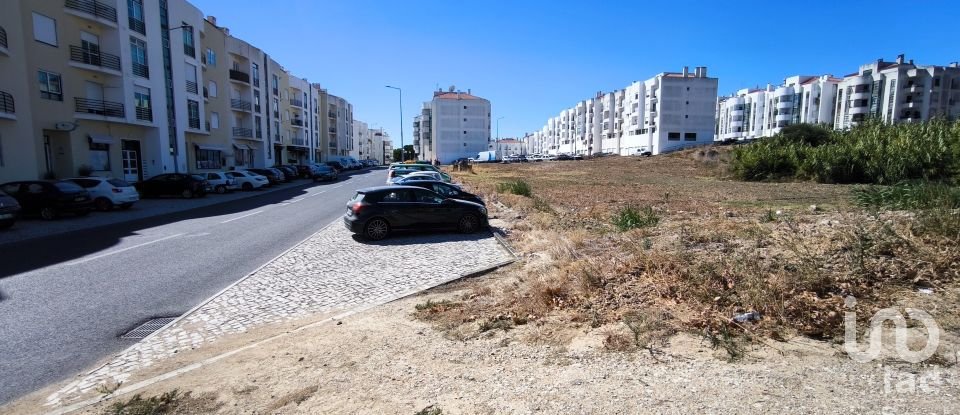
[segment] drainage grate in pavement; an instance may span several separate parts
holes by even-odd
[[[176,317],[165,317],[161,318],[156,318],[148,321],[119,337],[123,339],[142,339],[165,326],[176,319]]]

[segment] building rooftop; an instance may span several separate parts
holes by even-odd
[[[450,99],[473,100],[481,100],[484,99],[473,95],[469,93],[459,92],[435,92],[434,98],[441,99]]]

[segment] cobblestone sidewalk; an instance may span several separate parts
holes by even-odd
[[[173,355],[175,351],[201,347],[225,335],[243,332],[255,326],[284,321],[333,310],[344,310],[381,303],[385,300],[421,287],[435,286],[458,278],[465,274],[509,260],[512,256],[487,232],[470,235],[448,234],[402,236],[375,243],[357,241],[339,222],[335,222],[225,291],[190,314],[125,351],[106,364],[48,397],[46,406],[67,405],[104,383],[125,381],[132,373]]]

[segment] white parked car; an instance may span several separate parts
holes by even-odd
[[[400,182],[404,180],[417,180],[416,177],[425,177],[431,180],[444,181],[444,177],[440,173],[433,171],[417,171],[409,172],[405,170],[401,169],[397,169],[395,177],[389,179],[389,183],[395,184]]]
[[[82,187],[89,192],[96,208],[101,211],[108,211],[116,207],[123,209],[128,209],[139,200],[139,193],[133,185],[119,179],[100,177],[79,177],[81,178],[66,179]]]
[[[227,193],[229,191],[239,190],[241,187],[235,179],[227,176],[226,172],[210,172],[206,173],[199,173],[197,174],[204,177],[212,187],[214,192],[221,194]]]
[[[261,188],[265,186],[269,185],[269,180],[264,176],[247,171],[229,171],[224,174],[230,178],[236,181],[237,185],[243,190],[247,191]]]

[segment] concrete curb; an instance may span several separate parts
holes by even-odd
[[[270,342],[308,329],[344,319],[377,307],[413,296],[427,290],[466,278],[478,276],[495,270],[516,261],[516,257],[513,252],[508,246],[504,246],[513,258],[496,264],[460,274],[447,280],[422,285],[397,295],[390,295],[376,298],[372,302],[319,321],[314,322],[291,330],[203,360],[169,372],[164,373],[128,386],[122,386],[110,395],[93,398],[47,412],[50,415],[62,415],[83,409],[101,402],[134,392],[162,381],[170,379],[216,362],[241,352],[258,347]],[[228,289],[246,279],[281,256],[313,237],[315,233],[249,274],[223,290],[217,294],[141,341],[145,340],[192,313],[221,294]],[[316,233],[321,232],[337,222],[335,220]],[[88,373],[96,371],[101,366]]]

